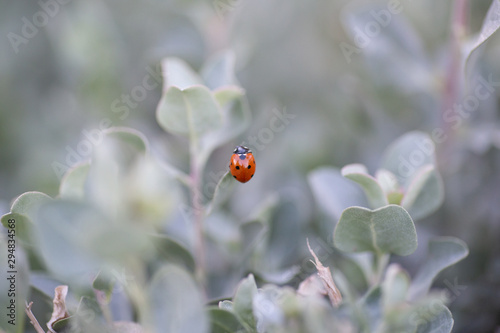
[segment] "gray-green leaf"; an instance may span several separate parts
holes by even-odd
[[[244,332],[244,328],[236,316],[232,312],[218,308],[209,308],[208,312],[211,322],[211,333],[225,333]]]
[[[350,252],[356,252],[371,251],[377,253],[391,253],[403,256],[413,253],[417,247],[417,237],[414,224],[408,212],[402,207],[395,205],[389,205],[375,210],[371,210],[360,207],[351,207],[346,209],[343,213],[335,229],[334,236],[334,243],[336,247],[343,251]]]
[[[59,189],[59,197],[66,199],[83,199],[85,195],[84,187],[90,167],[90,163],[83,163],[75,166],[69,170],[67,172],[63,177]]]
[[[157,120],[160,126],[165,130],[176,134],[187,135],[194,139],[207,132],[216,130],[222,126],[222,114],[218,104],[210,91],[205,86],[193,86],[182,90],[172,85],[164,94],[158,105],[156,113]]]
[[[233,309],[236,314],[245,327],[252,332],[256,330],[256,321],[253,312],[253,299],[257,292],[257,288],[254,277],[251,273],[249,276],[241,281],[238,287],[235,295],[233,301]]]
[[[361,164],[350,164],[342,168],[341,172],[343,176],[359,184],[363,189],[367,197],[371,207],[374,209],[382,207],[388,204],[386,196],[381,186],[375,178],[369,175],[367,170],[365,166]]]
[[[173,265],[166,265],[155,274],[149,287],[149,292],[151,311],[154,327],[156,332],[174,333],[206,333],[210,330],[207,315],[204,309],[202,297],[196,285],[190,275],[182,269]]]
[[[386,169],[396,175],[400,184],[406,189],[414,176],[421,167],[428,164],[435,165],[435,146],[429,135],[422,132],[414,131],[405,134],[392,143],[384,152],[382,162],[382,168]]]
[[[162,64],[162,69],[164,80],[163,90],[165,91],[170,87],[174,86],[182,90],[195,85],[204,84],[199,76],[184,60],[173,57],[163,59]]]
[[[466,257],[469,252],[467,245],[462,241],[453,237],[436,237],[429,242],[428,256],[425,262],[416,275],[409,290],[409,300],[417,299],[421,295],[425,295],[431,286],[433,281],[440,272],[446,268],[456,263]]]
[[[500,27],[500,0],[494,0],[491,5],[485,18],[480,32],[470,43],[465,45],[465,50],[464,51],[467,63],[473,53],[491,37]]]
[[[444,193],[442,181],[440,176],[433,165],[426,165],[421,168],[417,172],[409,186],[400,204],[407,210],[414,220],[417,220],[425,217],[437,210],[444,200]]]
[[[336,220],[340,218],[343,210],[350,206],[367,206],[367,200],[362,190],[357,185],[346,179],[341,175],[338,169],[332,168],[322,168],[312,171],[308,176],[308,181],[316,201],[321,209],[333,219]]]

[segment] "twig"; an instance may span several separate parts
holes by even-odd
[[[30,304],[26,303],[25,311],[27,315],[30,320],[30,322],[33,326],[35,329],[37,333],[45,333],[44,329],[41,327],[33,313],[32,314],[31,308],[33,304],[33,302],[28,303]]]

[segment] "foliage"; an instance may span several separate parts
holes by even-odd
[[[34,316],[55,332],[121,331],[216,333],[241,332],[451,332],[454,321],[448,306],[450,295],[430,288],[443,270],[465,258],[469,251],[466,243],[454,237],[434,237],[423,245],[418,223],[430,216],[442,205],[445,191],[436,156],[435,137],[421,131],[410,131],[393,141],[379,157],[379,168],[370,173],[371,166],[350,163],[342,168],[322,167],[309,171],[305,187],[310,189],[323,224],[303,231],[302,211],[296,207],[299,200],[270,193],[260,196],[258,205],[232,207],[228,200],[237,190],[229,172],[221,173],[215,180],[209,176],[210,160],[219,148],[234,143],[251,126],[249,105],[245,91],[236,79],[234,53],[222,52],[211,59],[197,71],[181,58],[171,57],[161,61],[164,81],[161,97],[156,109],[156,121],[167,137],[185,144],[186,150],[165,158],[152,148],[145,134],[129,127],[112,127],[106,130],[90,159],[75,165],[61,179],[58,195],[53,197],[40,192],[27,192],[16,198],[2,221],[4,228],[16,230],[17,307],[24,307],[24,300],[33,301],[27,308],[29,319],[19,309],[16,327],[0,322],[0,329],[10,332],[26,332]],[[479,36],[464,47],[464,63],[498,28],[498,2],[494,0]],[[413,254],[419,247],[428,246],[427,257],[417,268],[396,263],[404,256]],[[354,10],[343,25],[352,33],[366,21]],[[380,50],[374,47],[365,49],[372,70],[379,72]],[[312,240],[311,255],[286,250],[294,242],[304,249],[308,237]],[[8,244],[9,234],[1,234],[1,248]],[[314,259],[310,270],[305,260],[300,268],[296,265],[303,259]],[[405,67],[399,61],[386,75]],[[1,294],[0,305],[7,307],[9,300]],[[406,53],[410,48],[403,39],[400,46]],[[56,300],[63,298],[64,307],[56,307]],[[170,162],[183,160],[188,155],[186,165]],[[332,289],[342,296],[332,300]],[[323,242],[330,239],[336,250]],[[2,289],[9,289],[4,279]]]

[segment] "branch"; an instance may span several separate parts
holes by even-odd
[[[41,327],[33,313],[32,314],[31,308],[33,304],[33,302],[28,303],[30,304],[26,303],[25,311],[30,320],[30,322],[34,327],[37,333],[45,333],[44,329]]]

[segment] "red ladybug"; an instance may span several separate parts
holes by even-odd
[[[244,146],[237,146],[233,152],[230,163],[229,167],[231,173],[235,179],[242,183],[248,182],[254,175],[256,166],[254,157],[250,149]]]

